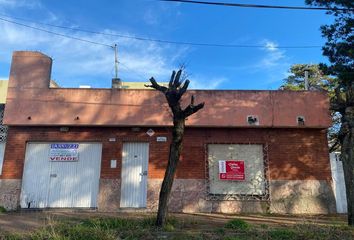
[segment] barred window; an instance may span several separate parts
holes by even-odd
[[[4,104],[0,104],[0,176],[2,173],[2,169],[4,157],[5,148],[7,135],[7,126],[4,126],[3,123],[4,109],[5,105]]]
[[[259,144],[209,144],[208,147],[209,194],[228,195],[260,195],[265,194],[266,182],[263,152],[263,145]]]

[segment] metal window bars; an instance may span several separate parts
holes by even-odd
[[[268,143],[246,143],[253,146],[255,144],[263,146],[263,161],[264,171],[263,178],[257,180],[259,181],[264,190],[262,194],[243,194],[237,193],[219,194],[215,194],[211,193],[210,189],[210,185],[211,179],[209,175],[209,159],[208,144],[232,144],[247,145],[243,143],[229,143],[211,142],[206,144],[205,145],[205,194],[206,200],[210,200],[219,201],[221,200],[226,201],[238,200],[239,201],[264,201],[269,203],[270,199],[270,186],[269,182],[270,176],[269,166],[268,147]]]
[[[0,142],[6,142],[7,138],[8,127],[4,125],[3,124],[4,112],[5,106],[6,105],[2,104],[0,106]]]

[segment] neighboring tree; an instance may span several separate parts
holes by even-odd
[[[305,90],[305,80],[304,82],[305,75],[305,71],[308,71],[309,90],[323,90],[327,91],[331,100],[334,96],[334,90],[337,83],[335,78],[329,76],[324,74],[320,68],[318,64],[293,64],[290,68],[288,77],[284,79],[284,84],[280,86],[280,90],[287,90],[298,91]],[[335,111],[331,111],[332,122],[332,126],[328,129],[328,138],[330,147],[328,151],[332,152],[340,150],[340,146],[338,138],[338,134],[340,127],[340,115]]]
[[[328,40],[323,48],[323,54],[329,58],[330,65],[322,64],[321,69],[326,73],[337,77],[338,86],[335,90],[335,96],[331,103],[331,109],[341,114],[341,126],[338,137],[341,145],[341,159],[343,163],[344,175],[345,179],[348,208],[348,224],[354,226],[354,0],[305,0],[307,4],[332,8],[326,13],[334,16],[334,24],[321,26],[322,35]]]
[[[169,197],[173,183],[176,170],[182,149],[182,144],[185,126],[185,121],[187,117],[195,113],[204,107],[204,102],[194,106],[194,97],[192,94],[190,104],[184,109],[182,109],[180,101],[187,89],[190,82],[187,78],[184,82],[181,78],[182,70],[180,69],[177,73],[173,71],[167,88],[158,84],[154,78],[150,78],[151,85],[146,85],[163,93],[165,96],[173,115],[172,143],[171,144],[168,162],[161,188],[159,198],[159,204],[156,222],[157,226],[161,227],[165,224],[168,208],[168,203]]]
[[[324,72],[320,69],[318,64],[295,64],[290,67],[289,76],[284,80],[284,84],[279,89],[286,90],[305,90],[304,77],[305,79],[305,71],[308,71],[308,75],[309,85],[310,89],[316,89],[320,90],[322,89],[332,93],[334,92],[335,83],[335,79],[322,73]]]

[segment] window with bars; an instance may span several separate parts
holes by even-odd
[[[4,157],[6,142],[7,137],[7,133],[8,127],[4,125],[3,126],[3,121],[5,105],[3,104],[1,104],[0,107],[0,176],[2,173],[2,169]]]
[[[208,144],[207,149],[207,167],[206,171],[207,181],[207,195],[212,199],[248,199],[252,200],[256,199],[267,200],[268,197],[269,187],[267,175],[267,166],[268,168],[266,147],[261,144]]]

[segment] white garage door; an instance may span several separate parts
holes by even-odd
[[[22,208],[69,208],[80,207],[84,208],[91,207],[97,207],[97,199],[99,184],[99,179],[101,162],[102,146],[100,143],[27,143],[21,194],[21,202],[20,204]]]

